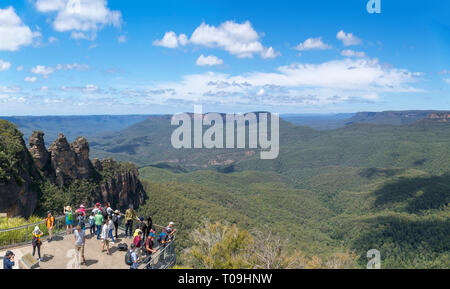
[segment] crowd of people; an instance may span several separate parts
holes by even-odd
[[[132,205],[131,204],[124,214],[117,210],[112,209],[110,203],[107,202],[103,207],[100,203],[96,203],[89,216],[86,216],[86,210],[83,204],[74,212],[70,206],[65,206],[63,210],[65,217],[65,227],[67,236],[73,234],[74,247],[79,255],[81,261],[80,265],[86,264],[85,252],[86,238],[86,225],[89,225],[89,234],[101,242],[101,252],[111,255],[110,246],[114,244],[119,237],[118,231],[120,223],[124,220],[125,224],[125,239],[131,239],[131,243],[127,252],[125,259],[126,264],[130,266],[130,269],[137,269],[141,263],[147,263],[155,252],[156,242],[163,247],[173,240],[174,234],[176,230],[172,221],[168,226],[163,228],[161,233],[157,237],[154,225],[151,217],[138,217]],[[34,258],[37,251],[38,256],[37,260],[42,261],[41,253],[42,237],[44,234],[37,225],[32,232],[32,255]],[[52,242],[53,238],[53,231],[55,227],[55,218],[49,210],[46,218],[42,221],[45,223],[48,233],[48,243]],[[15,263],[13,252],[8,251],[4,258],[4,269],[12,269]],[[135,221],[137,221],[136,229],[133,231]]]

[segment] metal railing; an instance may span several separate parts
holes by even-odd
[[[170,242],[164,245],[159,244],[156,250],[156,252],[151,254],[149,260],[145,260],[139,265],[138,269],[167,269],[175,266],[176,262],[176,257],[174,241],[175,241],[175,235],[174,235]]]
[[[49,235],[45,222],[43,221],[12,228],[4,229],[0,229],[0,250],[31,244],[32,240],[32,234],[35,227],[38,226],[43,233],[42,239],[43,238]],[[139,269],[165,269],[173,267],[176,263],[176,257],[174,241],[176,235],[174,234],[171,241],[165,245],[157,244],[156,247],[156,252],[152,254],[139,265]],[[66,234],[65,215],[61,216],[55,217],[55,224],[52,233],[53,236],[60,236]],[[125,231],[125,222],[121,222],[119,225],[119,229]],[[154,224],[153,226],[162,230],[166,228],[166,227]],[[92,209],[86,209],[86,216],[88,216]],[[86,217],[85,221],[88,227],[88,221]],[[133,226],[135,230],[137,226]],[[134,232],[133,227],[131,232]]]
[[[17,227],[9,228],[0,230],[0,249],[4,249],[30,244],[32,241],[32,233],[37,225],[43,234],[41,238],[49,237],[49,233],[44,218],[43,221],[38,222],[25,225]],[[65,215],[55,217],[54,226],[52,232],[52,236],[58,236],[62,235],[66,232],[66,228]],[[90,208],[85,210],[87,215],[94,208]],[[74,217],[75,219],[75,212]],[[75,227],[75,221],[74,224]]]

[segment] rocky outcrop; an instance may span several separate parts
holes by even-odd
[[[72,149],[75,155],[75,163],[77,174],[77,178],[86,179],[92,177],[92,166],[89,157],[89,145],[87,140],[83,137],[78,137],[75,141],[71,146]]]
[[[37,170],[33,160],[27,148],[20,132],[10,123],[0,119],[0,213],[7,213],[8,216],[14,216],[21,215],[27,217],[32,214],[36,206],[38,199],[38,189],[37,185],[40,180],[40,176]]]
[[[92,177],[92,166],[89,157],[89,145],[86,139],[82,137],[77,138],[73,144],[69,144],[66,138],[63,134],[59,134],[58,138],[50,145],[49,151],[51,155],[51,164],[55,171],[56,179],[56,183],[59,185],[65,185],[76,179],[87,179]]]
[[[34,161],[34,163],[39,170],[43,170],[49,163],[50,157],[50,155],[46,148],[44,140],[44,133],[39,131],[40,132],[33,132],[33,133],[29,140],[29,150]]]
[[[62,187],[69,186],[73,181],[83,179],[90,183],[93,189],[91,197],[97,201],[110,202],[114,208],[126,209],[131,203],[136,207],[144,203],[144,199],[146,195],[138,178],[138,171],[133,164],[117,162],[111,159],[101,161],[95,158],[92,162],[89,158],[89,143],[85,138],[79,137],[71,145],[63,134],[59,134],[58,138],[46,150],[43,132],[34,132],[29,140],[29,149],[27,149],[21,133],[11,123],[0,120],[0,213],[6,213],[10,216],[22,216],[27,217],[34,213],[36,208],[41,184],[47,181]]]
[[[131,204],[132,204],[136,207],[144,203],[145,193],[139,180],[138,170],[135,168],[133,169],[119,170],[111,174],[107,174],[101,187],[101,195],[104,202],[108,201],[115,207],[125,209]],[[110,168],[112,167],[117,168],[121,166],[120,164],[111,159],[106,159],[101,162],[101,168]]]

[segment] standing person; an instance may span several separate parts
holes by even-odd
[[[169,224],[170,225],[166,227],[165,230],[170,240],[172,240],[175,232],[176,232],[176,229],[174,227],[174,222],[170,222]]]
[[[84,232],[85,230],[85,216],[81,210],[79,212],[78,210],[77,225],[78,227],[79,225]]]
[[[73,212],[71,206],[68,206],[64,207],[64,214],[66,218],[66,233],[69,234],[67,235],[72,234],[73,228],[74,219]]]
[[[81,256],[82,261],[80,265],[86,264],[86,261],[84,253],[85,249],[85,244],[86,238],[85,231],[78,225],[76,228],[74,236],[74,243],[75,249],[79,255],[80,258]]]
[[[48,211],[47,216],[47,218],[43,221],[47,224],[46,225],[49,235],[48,241],[51,242],[53,240],[52,237],[53,230],[55,223],[55,219],[50,211]]]
[[[142,236],[142,231],[139,230],[141,229],[137,229],[137,233],[133,239],[133,243],[136,247],[136,251],[139,251],[139,254],[142,250],[141,249],[143,239]]]
[[[121,215],[122,215],[119,210],[115,210],[114,215],[113,213],[112,219],[115,229],[115,237],[117,240],[118,236],[118,231]]]
[[[129,236],[131,238],[133,233],[133,223],[134,219],[137,219],[136,214],[133,208],[133,204],[132,206],[131,204],[125,213],[125,219],[126,223],[125,232],[125,238],[127,238]],[[128,234],[129,231],[129,235]]]
[[[90,233],[90,235],[92,235],[96,233],[95,226],[95,215],[94,211],[92,211],[90,216],[89,217]]]
[[[147,237],[150,233],[153,227],[153,222],[151,217],[149,216],[147,219],[147,230],[146,235]]]
[[[103,226],[102,231],[101,237],[102,239],[102,253],[104,250],[106,245],[106,247],[108,256],[109,255],[111,255],[109,245],[109,239],[108,241],[109,235],[109,220],[106,220],[106,221]]]
[[[114,238],[113,233],[114,227],[115,227],[111,216],[108,216],[108,220],[109,228],[108,234],[111,239],[111,244],[114,244]]]
[[[95,224],[97,232],[97,240],[100,240],[100,236],[102,229],[102,225],[104,220],[102,214],[100,210],[99,210],[95,216]]]
[[[130,247],[131,247],[131,264],[130,269],[138,269],[139,262],[140,260],[138,256],[137,255],[136,250],[136,246],[133,242]]]
[[[156,252],[157,251],[153,249],[154,243],[154,238],[157,236],[152,232],[150,232],[146,240],[145,245],[145,254],[146,252],[147,256],[150,256],[151,254]]]
[[[143,240],[145,240],[147,235],[147,225],[144,221],[144,217],[140,217],[139,220],[139,229],[142,231],[143,235]]]
[[[112,217],[112,216],[114,212],[114,211],[111,207],[110,203],[108,201],[106,204],[106,212],[108,216]]]
[[[83,204],[81,204],[79,209],[82,213],[83,216],[85,216],[85,208]]]
[[[7,251],[3,259],[3,269],[13,269],[13,266],[15,266],[14,256],[15,258],[15,256],[13,252],[11,251]]]
[[[43,234],[40,230],[38,226],[36,226],[32,234],[32,243],[33,251],[32,255],[34,258],[35,254],[37,248],[38,256],[38,260],[42,261],[40,248],[42,244],[41,237]]]
[[[97,215],[97,214],[100,209],[100,203],[96,203],[94,209],[91,211],[95,214],[93,215]]]

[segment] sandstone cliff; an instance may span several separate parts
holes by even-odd
[[[44,139],[44,132],[34,132],[29,140],[29,150],[25,144],[22,134],[10,123],[0,119],[0,212],[4,212],[11,216],[30,216],[35,210],[40,193],[40,187],[43,183],[48,182],[59,187],[61,192],[74,181],[85,180],[94,188],[91,198],[103,203],[107,201],[115,208],[125,209],[130,203],[136,207],[143,204],[146,195],[138,178],[138,171],[134,165],[127,163],[120,163],[110,159],[101,161],[96,159],[91,162],[89,158],[89,143],[85,138],[79,137],[71,145],[64,135],[60,134],[47,150]]]
[[[0,120],[0,212],[6,213],[10,216],[14,216],[19,215],[28,216],[32,214],[37,203],[38,199],[38,184],[40,180],[40,176],[27,149],[21,133],[14,125],[4,120]]]

